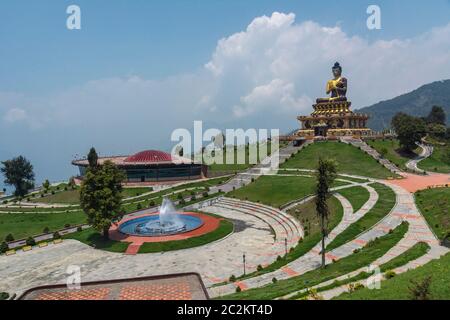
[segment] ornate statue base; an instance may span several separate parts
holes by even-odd
[[[321,137],[359,136],[366,136],[371,134],[372,130],[367,128],[368,115],[356,113],[350,110],[351,102],[345,101],[322,100],[313,106],[314,110],[309,116],[299,116],[297,119],[301,122],[302,128],[296,132],[297,136],[306,138]]]

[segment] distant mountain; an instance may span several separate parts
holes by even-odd
[[[370,128],[378,131],[390,127],[390,123],[393,116],[398,112],[402,112],[416,116],[426,116],[434,105],[442,106],[447,114],[447,124],[450,124],[450,80],[444,80],[431,83],[423,86],[411,92],[386,101],[382,101],[371,106],[358,109],[358,112],[370,114],[369,126]]]

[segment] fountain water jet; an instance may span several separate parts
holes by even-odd
[[[158,215],[147,216],[129,220],[120,225],[119,229],[122,233],[141,236],[158,236],[171,235],[190,231],[199,227],[204,223],[200,218],[190,215],[178,213],[173,203],[168,198],[164,198],[160,208],[160,211]]]

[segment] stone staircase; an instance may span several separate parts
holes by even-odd
[[[239,173],[229,181],[225,184],[217,188],[224,192],[229,192],[242,187],[252,182],[252,179],[255,180],[266,173],[274,169],[279,169],[273,167],[272,164],[276,162],[276,156],[279,160],[279,164],[283,163],[294,154],[300,150],[305,146],[313,142],[311,141],[306,141],[303,145],[299,146],[294,146],[292,142],[287,146],[280,149],[264,159],[258,164],[254,166],[243,172]]]
[[[372,148],[363,141],[360,139],[355,138],[351,137],[341,137],[340,140],[342,142],[353,146],[360,149],[372,157],[385,167],[387,169],[393,173],[396,174],[401,174],[402,172],[400,169],[388,160],[382,157],[376,150]]]
[[[203,209],[208,212],[222,212],[224,209],[254,216],[263,221],[273,230],[275,241],[276,255],[284,255],[286,249],[296,246],[300,238],[302,238],[304,234],[303,228],[299,222],[288,214],[280,210],[267,206],[247,201],[230,198],[222,197],[211,206]]]

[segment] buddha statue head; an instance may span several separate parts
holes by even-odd
[[[336,62],[332,68],[332,71],[335,78],[339,78],[341,76],[342,72],[342,68],[339,63],[340,62]]]

